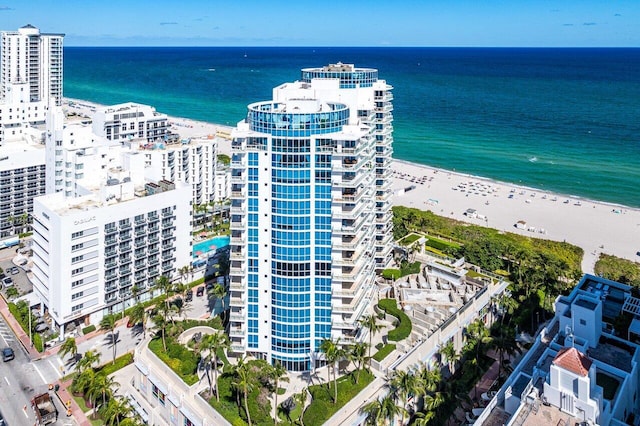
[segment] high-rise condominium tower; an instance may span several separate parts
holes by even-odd
[[[233,351],[251,353],[270,362],[280,361],[287,369],[302,371],[312,368],[323,339],[339,338],[345,343],[364,338],[357,321],[369,310],[374,293],[376,269],[384,268],[390,258],[391,223],[389,170],[392,148],[391,86],[379,79],[377,71],[340,63],[321,68],[302,70],[302,80],[275,87],[272,100],[249,105],[247,118],[239,124],[233,138],[230,276],[230,334]]]
[[[32,25],[27,25],[16,31],[2,31],[0,37],[1,48],[0,67],[0,84],[3,98],[9,98],[8,91],[12,89],[12,84],[27,83],[29,87],[29,100],[33,102],[40,101],[45,101],[47,105],[51,99],[55,99],[57,105],[61,105],[63,94],[63,42],[64,34],[48,34],[42,33]]]

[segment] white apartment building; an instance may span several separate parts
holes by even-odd
[[[303,70],[301,82],[283,84],[274,89],[273,101],[250,104],[246,118],[233,133],[231,170],[230,327],[231,346],[234,351],[250,353],[271,362],[279,361],[289,370],[303,371],[311,369],[317,361],[323,362],[319,347],[324,338],[341,338],[344,343],[355,341],[359,326],[358,321],[370,308],[374,294],[376,268],[387,264],[390,253],[391,222],[388,179],[391,139],[385,135],[378,139],[376,111],[390,111],[390,86],[377,78],[377,71],[339,64],[317,69]],[[390,115],[380,118],[380,126],[390,132]]]
[[[32,201],[34,197],[45,194],[45,156],[44,145],[31,141],[32,137],[20,140],[3,143],[0,147],[0,238],[18,234],[28,230],[33,205]]]
[[[475,424],[480,425],[502,424],[509,425],[568,424],[615,425],[638,424],[640,405],[638,390],[640,378],[640,303],[636,290],[627,285],[586,274],[568,296],[559,296],[555,302],[555,316],[537,337],[534,343]],[[622,320],[626,315],[631,321]]]
[[[192,198],[195,205],[207,204],[216,201],[217,155],[217,142],[212,139],[197,139],[193,138],[173,143],[149,144],[138,141],[126,142],[124,146],[143,155],[145,160],[145,175],[152,180],[159,180],[180,181],[190,184],[192,188]]]
[[[35,126],[44,126],[46,117],[47,105],[45,101],[30,102],[29,97],[29,88],[27,83],[9,83],[6,97],[0,103],[0,147],[6,142],[17,141],[28,139],[32,142],[40,142],[42,131],[36,131]]]
[[[57,105],[61,105],[63,96],[63,42],[64,34],[54,34],[40,33],[39,29],[31,25],[27,25],[15,31],[4,31],[0,33],[0,87],[3,98],[8,98],[11,84],[26,83],[29,89],[29,101],[33,102],[44,101],[47,106],[52,99]]]
[[[33,228],[33,284],[35,293],[60,329],[60,335],[64,336],[65,325],[71,323],[95,323],[105,314],[131,306],[134,295],[141,300],[147,299],[158,277],[162,275],[174,279],[178,268],[191,263],[190,221],[191,217],[191,195],[188,185],[164,181],[152,182],[144,181],[142,169],[143,158],[135,153],[122,153],[122,164],[127,167],[113,167],[91,173],[96,175],[82,182],[85,186],[78,184],[73,197],[66,197],[63,191],[34,199]]]
[[[338,63],[318,68],[307,68],[302,70],[300,80],[292,83],[285,83],[273,89],[273,101],[284,101],[288,99],[319,99],[346,104],[349,108],[351,121],[368,127],[375,144],[375,157],[371,165],[375,170],[375,255],[376,269],[380,271],[389,265],[392,257],[392,240],[391,166],[393,147],[393,122],[392,86],[378,77],[378,69],[359,68],[352,64]]]
[[[137,139],[145,140],[149,144],[161,144],[166,142],[170,135],[168,131],[168,117],[164,114],[159,113],[151,106],[134,103],[130,102],[116,105],[98,108],[93,116],[93,130],[96,135],[115,141],[125,141]]]
[[[96,171],[104,170],[117,162],[123,149],[120,143],[109,141],[94,134],[91,126],[80,123],[66,123],[62,108],[52,105],[47,113],[45,143],[46,149],[46,193],[64,192],[66,197],[72,197],[75,193],[77,184],[88,177],[103,176]]]

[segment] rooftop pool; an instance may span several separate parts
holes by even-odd
[[[230,240],[230,236],[226,235],[227,236],[217,236],[211,239],[199,242],[193,245],[193,258],[197,258],[209,254],[213,254],[218,249],[229,245]]]

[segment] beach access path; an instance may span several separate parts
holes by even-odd
[[[568,242],[584,249],[582,268],[584,273],[593,273],[594,265],[601,252],[640,262],[640,257],[636,254],[640,249],[640,209],[589,200],[516,185],[398,160],[394,160],[392,167],[393,204],[424,210],[430,210],[436,214],[478,225],[532,237]],[[172,131],[184,138],[206,138],[210,135],[230,135],[232,127],[169,116]],[[91,116],[91,110],[99,105],[76,99],[70,108],[66,98],[63,106],[66,110]],[[227,137],[214,137],[218,144],[218,153],[231,156],[231,140]],[[475,209],[477,214],[474,218],[464,214],[469,209]],[[525,222],[524,229],[515,228],[518,221]]]

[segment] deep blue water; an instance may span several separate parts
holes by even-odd
[[[298,79],[300,68],[320,66],[340,61],[378,69],[380,76],[394,86],[394,157],[434,166],[583,197],[640,207],[640,49],[501,49],[479,48],[151,48],[69,48],[65,49],[65,96],[109,104],[132,101],[153,105],[158,111],[193,119],[232,125],[243,119],[248,103],[271,99],[272,87]]]

